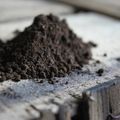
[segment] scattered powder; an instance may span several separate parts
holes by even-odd
[[[24,30],[25,31],[19,33],[15,38],[4,43],[0,40],[0,81],[2,81],[10,79],[16,81],[23,79],[37,79],[41,78],[41,79],[45,78],[49,79],[55,77],[59,77],[64,76],[74,69],[81,69],[81,68],[84,64],[88,64],[89,60],[90,58],[91,60],[91,47],[97,45],[90,43],[84,43],[81,38],[78,38],[74,32],[69,28],[65,20],[59,20],[58,17],[54,16],[50,14],[51,15],[44,16],[46,15],[40,15],[36,17],[35,18],[32,24]]]
[[[97,71],[96,72],[98,76],[102,76],[104,72],[104,70],[105,69],[101,68]]]
[[[107,57],[107,53],[104,53],[103,56],[106,57]]]

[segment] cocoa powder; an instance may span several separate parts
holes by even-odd
[[[74,32],[69,28],[65,20],[60,20],[55,16],[51,14],[46,16],[44,15],[40,15],[36,17],[35,18],[32,24],[28,27],[22,32],[21,32],[14,38],[4,43],[0,40],[0,81],[2,81],[10,79],[16,81],[23,79],[40,79],[47,78],[47,79],[55,77],[60,77],[64,76],[70,72],[75,69],[81,69],[81,68],[84,64],[88,64],[89,60],[90,58],[91,60],[91,44],[87,43],[84,43],[81,38],[78,38]]]

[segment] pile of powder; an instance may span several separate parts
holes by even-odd
[[[91,59],[91,46],[89,43],[85,43],[79,38],[73,32],[68,26],[65,20],[59,20],[56,16],[49,14],[51,15],[44,16],[46,15],[40,15],[36,17],[35,18],[32,24],[28,27],[22,32],[21,32],[14,38],[4,43],[0,41],[0,81],[2,81],[10,79],[16,81],[22,79],[38,79],[58,77],[64,76],[74,69],[80,69],[83,65],[88,63],[89,59]]]

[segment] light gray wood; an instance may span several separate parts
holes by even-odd
[[[71,116],[70,109],[69,107],[65,105],[61,105],[59,108],[58,115],[58,119],[61,120],[71,120],[72,114]]]
[[[116,17],[120,18],[120,1],[118,0],[60,0],[58,1],[62,1],[66,3],[72,4],[78,7],[86,8],[92,10],[98,11],[102,13],[110,15]]]
[[[83,111],[87,113],[85,115],[88,115],[89,120],[109,120],[108,117],[116,116],[120,116],[120,78],[118,79],[116,79],[112,81],[108,82],[98,86],[91,88],[83,93],[83,97],[82,99],[86,101],[86,104],[88,104],[88,107]],[[120,118],[118,119],[116,120],[120,120]],[[85,120],[87,119],[83,119],[81,120]],[[82,117],[86,118],[84,116]]]
[[[110,99],[109,97],[110,101],[111,109],[112,113],[114,116],[118,116],[119,114],[119,119],[116,120],[120,120],[120,84],[116,83],[111,87],[109,94],[110,94]]]

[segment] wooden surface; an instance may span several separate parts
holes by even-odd
[[[120,1],[118,0],[57,0],[60,1],[70,4],[74,5],[78,7],[85,8],[89,10],[91,10],[99,12],[112,16],[119,18],[120,18]]]
[[[88,113],[89,118],[88,119],[89,120],[111,120],[113,116],[117,118],[117,120],[120,120],[120,117],[117,116],[120,116],[120,78],[116,79],[112,80],[114,81],[107,82],[101,85],[95,86],[97,87],[90,88],[90,89],[85,91],[83,94],[83,101],[86,101],[86,104],[83,105],[86,106],[88,105],[88,108],[87,106],[85,110],[84,108],[84,113],[85,111],[87,116]],[[83,118],[87,117],[85,116],[80,115],[80,120],[81,118],[81,117]],[[87,120],[87,119],[81,119],[83,120]],[[80,112],[79,114],[81,114]]]
[[[74,120],[79,113],[77,110],[78,108],[78,101],[81,100],[83,91],[95,86],[112,80],[116,78],[116,76],[120,76],[120,62],[116,61],[116,57],[120,57],[120,41],[119,43],[120,37],[120,21],[104,16],[98,14],[92,13],[81,13],[74,15],[72,13],[67,15],[63,13],[58,15],[61,19],[65,18],[70,26],[78,36],[82,37],[85,42],[88,42],[89,40],[93,41],[97,43],[98,47],[93,49],[93,57],[95,60],[99,60],[102,62],[96,65],[94,60],[90,61],[90,65],[85,65],[82,71],[75,71],[63,78],[55,78],[59,80],[59,82],[53,85],[46,82],[42,84],[37,83],[32,80],[24,80],[16,83],[11,81],[7,81],[0,84],[0,119],[5,120],[47,120],[48,118],[54,120]],[[15,19],[8,21],[4,17],[5,23],[4,21],[0,23],[0,36],[4,41],[8,38],[13,37],[13,31],[17,29],[22,31],[24,28],[32,23],[32,18],[33,17],[29,18],[25,15],[23,20],[16,19],[16,14]],[[119,92],[118,86],[117,88],[111,87],[109,94],[113,111],[113,115],[118,114],[120,108],[116,109],[118,105],[119,100],[119,96],[116,95],[114,91],[116,88]],[[106,101],[109,99],[102,100],[101,94],[107,98],[106,92],[100,92],[99,96],[96,96],[93,91],[93,99],[94,97],[98,98],[100,95],[100,99],[97,99],[98,102],[89,103],[89,105],[94,106],[97,104],[100,104],[96,109],[104,108],[101,104],[102,103],[106,102],[107,107],[109,103]],[[103,68],[104,72],[101,77],[97,76],[96,72],[99,68]],[[105,107],[105,112],[105,116],[107,116],[108,111],[106,110],[110,108]],[[105,53],[107,53],[107,57],[102,56]],[[101,111],[97,112],[103,116]],[[9,12],[6,12],[7,16],[9,16]],[[92,113],[86,116],[88,117],[92,115]],[[98,116],[94,115],[97,120]],[[85,105],[84,101],[82,105]],[[118,99],[113,99],[117,97]],[[68,84],[65,83],[68,82]],[[89,108],[92,109],[92,107]],[[95,111],[95,108],[93,110]]]

